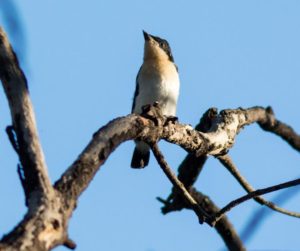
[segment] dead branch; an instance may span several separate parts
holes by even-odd
[[[258,123],[263,130],[271,132],[279,136],[284,140],[292,147],[296,150],[300,152],[300,135],[295,132],[290,126],[280,121],[275,118],[275,115],[271,107],[268,107],[266,111],[268,115],[265,121],[259,121]]]
[[[197,179],[207,159],[207,155],[202,155],[198,157],[193,153],[189,153],[182,162],[178,168],[178,178],[184,185],[188,190],[194,183]],[[211,127],[212,123],[212,119],[216,116],[217,116],[217,109],[215,108],[209,108],[203,115],[198,125],[196,125],[195,130],[206,133]]]
[[[160,151],[156,142],[150,146],[157,161],[162,169],[173,185],[177,192],[181,194],[181,196],[185,199],[188,204],[190,208],[192,208],[198,217],[199,221],[201,224],[206,221],[206,220],[209,216],[199,205],[189,193],[185,188],[183,184],[179,181],[165,160],[164,157]]]
[[[215,225],[214,227],[221,237],[229,250],[234,251],[241,251],[246,250],[241,240],[235,230],[233,225],[231,224],[226,215],[223,216]],[[189,192],[191,195],[197,202],[202,209],[209,215],[215,215],[220,210],[210,198],[202,193],[198,191],[194,188],[190,188]],[[172,201],[165,200],[158,198],[159,201],[165,205],[162,209],[163,214],[166,214],[170,212],[177,211],[181,210],[185,208],[188,209],[193,209],[189,205],[179,194],[174,194]]]
[[[248,193],[254,192],[255,190],[240,173],[229,156],[230,155],[225,155],[223,156],[219,156],[218,158],[220,161],[239,183]],[[274,203],[266,200],[262,197],[258,196],[253,198],[255,201],[262,205],[264,205],[275,211],[288,215],[293,217],[300,218],[300,213],[290,211],[282,208],[278,206]]]
[[[55,214],[59,209],[57,201],[61,198],[56,195],[49,178],[41,146],[39,142],[34,113],[28,91],[26,79],[20,67],[16,56],[10,45],[5,33],[0,27],[0,76],[9,105],[12,119],[12,128],[14,132],[16,141],[14,147],[17,147],[18,154],[22,167],[22,176],[21,181],[25,192],[28,211],[19,225],[8,234],[3,237],[0,243],[0,250],[40,250],[44,250],[51,247],[57,243],[57,235],[60,234],[65,238],[65,233],[64,228],[60,225],[60,221],[56,219]],[[47,233],[53,229],[53,237],[49,239]],[[55,228],[53,222],[58,222],[55,226],[60,226]]]
[[[236,135],[244,125],[245,125],[265,119],[266,113],[265,109],[261,107],[256,107],[247,109],[225,110],[213,119],[212,128],[209,132],[204,133],[194,130],[191,126],[177,123],[169,123],[167,118],[161,116],[153,117],[153,114],[158,115],[157,108],[151,105],[151,109],[142,114],[143,117],[134,114],[119,118],[112,121],[95,133],[92,140],[76,160],[55,184],[55,188],[67,197],[69,201],[76,200],[88,185],[98,169],[104,162],[112,151],[120,144],[127,140],[137,139],[150,143],[162,139],[180,146],[189,152],[195,153],[198,156],[210,154],[217,155],[228,151],[233,144]]]
[[[192,186],[198,177],[201,172],[204,165],[206,161],[207,157],[206,155],[196,157],[194,153],[189,153],[180,165],[178,169],[178,177],[179,179],[189,191],[190,193],[200,206],[206,211],[208,215],[213,215],[217,213],[219,209],[215,204],[209,197],[198,191],[194,188]],[[241,240],[235,230],[233,225],[229,221],[225,214],[216,224],[215,228],[223,240],[229,250],[236,251],[241,251],[246,250]],[[166,201],[161,198],[156,198],[165,205],[162,208],[162,213],[166,214],[173,211],[178,211],[184,209],[184,208],[191,209],[182,197],[173,188],[171,193]],[[212,124],[212,120],[217,114],[217,108],[211,108],[203,114],[198,125],[196,125],[195,129],[202,132],[206,132],[210,129]]]
[[[233,208],[246,201],[261,195],[269,193],[283,189],[295,186],[300,185],[300,179],[296,179],[291,181],[286,182],[276,185],[261,189],[259,189],[249,193],[246,195],[234,200],[229,203],[224,207],[215,215],[213,216],[211,220],[211,224],[214,225],[225,213],[229,211]]]
[[[16,135],[20,161],[23,167],[24,173],[24,179],[28,181],[28,186],[29,191],[27,191],[28,197],[33,192],[41,192],[41,197],[51,195],[53,191],[50,180],[48,175],[43,153],[39,140],[36,126],[35,117],[27,86],[27,82],[23,71],[20,69],[17,57],[11,47],[5,33],[0,26],[0,76],[8,101],[11,113],[12,123],[12,127]],[[26,201],[30,201],[30,196]]]
[[[269,210],[265,207],[260,207],[252,213],[252,214],[247,220],[245,224],[245,225],[241,231],[240,235],[243,240],[244,243],[248,241],[257,231],[267,218],[271,216],[275,211]],[[300,192],[299,188],[297,187],[293,187],[295,188],[283,190],[277,194],[272,199],[276,205],[277,204],[283,205],[297,194]]]

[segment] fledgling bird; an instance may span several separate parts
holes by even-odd
[[[144,48],[144,54],[143,63],[138,73],[136,80],[136,87],[133,100],[132,113],[140,114],[142,111],[142,106],[156,102],[158,102],[161,108],[163,115],[170,116],[176,116],[176,108],[180,84],[177,66],[175,65],[170,46],[166,40],[149,34],[147,32],[143,31],[145,41]],[[142,168],[148,165],[150,154],[150,149],[148,145],[141,141],[135,141],[136,145],[131,162],[131,168]]]

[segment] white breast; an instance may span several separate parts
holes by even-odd
[[[170,62],[158,65],[156,64],[150,64],[144,63],[142,66],[137,80],[139,84],[139,92],[135,100],[135,106],[133,111],[136,113],[141,113],[141,107],[147,104],[152,104],[157,101],[160,105],[164,115],[176,115],[176,109],[177,101],[179,93],[179,89],[180,83],[178,73],[174,64]]]

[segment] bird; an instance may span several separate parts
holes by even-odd
[[[144,51],[143,62],[137,75],[136,80],[136,86],[133,99],[132,109],[132,113],[141,114],[143,106],[158,102],[163,115],[175,117],[178,97],[179,96],[180,82],[177,65],[174,62],[174,58],[172,54],[170,46],[167,40],[161,38],[150,34],[143,30],[144,42]],[[148,165],[150,156],[150,147],[144,142],[135,140],[135,147],[132,158],[131,165],[132,168],[143,168]]]

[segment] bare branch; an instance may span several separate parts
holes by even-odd
[[[219,156],[218,158],[219,160],[226,168],[236,179],[243,188],[249,193],[256,191],[239,172],[238,170],[231,159],[229,155],[225,155],[223,156]],[[262,205],[266,205],[268,207],[273,210],[293,217],[300,218],[300,213],[290,211],[282,208],[278,206],[272,202],[268,201],[263,198],[259,196],[253,198],[255,201]]]
[[[187,154],[185,158],[179,166],[178,169],[178,179],[183,183],[187,190],[189,190],[197,179],[207,159],[207,155],[196,156],[195,153],[192,152]],[[217,115],[217,108],[210,108],[205,112],[200,120],[199,124],[196,125],[195,130],[203,132],[207,132],[211,127],[212,121]],[[169,212],[168,210],[178,210],[176,209],[179,204],[180,211],[182,209],[181,204],[184,203],[179,203],[175,206],[175,204],[170,202],[175,199],[177,194],[173,187],[173,190],[169,196],[167,200],[162,200],[164,199],[158,197],[157,199],[166,205],[162,208],[162,212],[165,214]],[[179,195],[179,201],[181,201],[181,197]],[[174,208],[170,208],[176,206]]]
[[[300,135],[295,132],[290,126],[278,120],[276,120],[274,113],[271,107],[266,108],[267,114],[267,119],[263,121],[259,121],[259,126],[260,124],[261,128],[265,130],[273,133],[279,136],[294,148],[295,150],[300,151]]]
[[[72,240],[68,238],[67,238],[63,244],[64,246],[72,250],[76,249],[76,245],[77,246],[75,242]]]
[[[61,207],[62,196],[54,191],[48,176],[45,162],[37,131],[34,113],[28,91],[26,79],[20,67],[16,56],[2,28],[0,26],[0,76],[9,104],[13,125],[7,129],[9,138],[20,159],[22,170],[19,164],[18,171],[26,197],[26,203],[28,206],[28,211],[21,222],[8,234],[3,237],[0,242],[0,250],[28,250],[32,251],[39,250],[47,250],[57,245],[62,243],[66,235],[67,226],[67,221],[64,217],[64,213]]]
[[[241,240],[235,230],[233,226],[229,221],[225,214],[220,220],[216,223],[215,228],[223,240],[229,250],[236,251],[241,251],[246,250]],[[189,192],[196,201],[201,208],[209,215],[215,215],[220,210],[209,197],[200,192],[193,188],[189,188]],[[163,200],[160,198],[157,199],[164,204],[163,211],[164,214],[174,211],[185,209],[183,208],[189,209],[193,209],[183,199],[179,194],[173,198],[172,202]]]
[[[297,179],[290,181],[276,185],[261,189],[251,192],[246,195],[234,200],[229,203],[224,207],[215,215],[211,218],[211,222],[213,226],[225,213],[229,211],[233,208],[246,201],[261,195],[269,193],[283,189],[295,186],[300,185],[300,179]]]
[[[251,216],[247,219],[247,221],[240,234],[241,238],[243,241],[245,243],[250,240],[267,218],[272,215],[275,211],[269,210],[265,207],[260,207],[254,212],[253,212]],[[300,191],[298,187],[294,187],[289,189],[283,190],[271,199],[273,200],[275,204],[282,205],[299,193]]]
[[[66,199],[68,204],[70,203],[74,205],[77,199],[84,190],[89,184],[99,168],[102,166],[111,153],[118,145],[127,140],[133,139],[139,135],[143,130],[144,128],[148,128],[154,127],[153,122],[134,114],[124,117],[118,118],[110,122],[94,134],[92,140],[79,156],[77,160],[72,164],[55,184],[55,188],[63,194]]]
[[[203,167],[207,159],[207,155],[203,155],[198,157],[193,153],[189,153],[182,162],[178,168],[178,178],[184,185],[188,190],[194,183],[202,170]],[[215,108],[209,108],[203,115],[198,125],[196,125],[195,130],[202,132],[206,132],[210,129],[212,124],[212,120],[217,116],[217,109]]]
[[[30,192],[40,191],[43,196],[47,196],[51,194],[53,190],[49,179],[42,149],[39,140],[36,126],[34,113],[28,91],[26,79],[20,67],[16,56],[2,28],[0,26],[0,77],[8,100],[11,113],[13,128],[16,134],[19,156],[24,172],[24,177]],[[26,194],[30,194],[28,191]]]
[[[164,172],[173,185],[177,192],[181,194],[182,197],[186,200],[188,204],[194,211],[198,217],[199,221],[201,224],[206,221],[206,218],[210,216],[203,210],[189,193],[184,186],[177,178],[165,160],[157,145],[157,143],[155,143],[150,145],[150,146],[157,161]]]
[[[219,209],[209,197],[198,191],[192,187],[197,178],[200,173],[208,156],[204,155],[197,157],[193,153],[189,153],[180,165],[178,169],[178,177],[181,182],[187,187],[190,193],[197,202],[209,215],[213,215],[219,211]],[[242,241],[237,234],[232,224],[231,224],[226,216],[224,216],[216,223],[215,228],[225,243],[228,249],[234,251],[239,251],[246,250],[243,245]],[[173,192],[169,195],[167,201],[160,198],[156,198],[165,205],[162,209],[162,213],[166,214],[170,212],[185,209],[183,208],[191,209],[187,203],[183,199],[173,188]],[[216,117],[217,113],[217,108],[211,108],[203,114],[198,125],[196,125],[195,129],[202,132],[206,132],[210,129],[212,124],[212,120]]]
[[[190,152],[194,152],[198,156],[209,154],[219,154],[227,151],[233,145],[235,136],[244,125],[254,122],[265,117],[266,113],[264,108],[256,107],[245,110],[241,109],[224,111],[213,119],[212,128],[208,133],[202,133],[195,130],[189,125],[174,123],[168,123],[168,119],[164,117],[157,117],[153,118],[153,114],[157,114],[157,109],[154,105],[141,116],[134,114],[119,118],[112,121],[95,133],[90,143],[79,156],[77,160],[75,161],[55,184],[55,188],[64,194],[70,203],[78,198],[78,197],[88,185],[101,165],[105,162],[109,155],[118,145],[127,140],[131,140],[137,138],[146,142],[154,142],[159,139],[164,139],[169,142],[177,144]]]
[[[233,226],[230,222],[227,217],[222,217],[222,219],[216,223],[215,228],[218,233],[219,233],[226,245],[228,249],[228,250],[235,251],[242,251],[246,250],[241,240],[237,234]],[[190,192],[193,197],[201,207],[202,208],[210,215],[214,215],[215,213],[219,211],[219,209],[209,197],[205,195],[194,189],[191,189]]]
[[[76,200],[92,179],[98,169],[105,161],[111,152],[121,143],[127,140],[138,139],[147,142],[153,142],[159,139],[163,139],[171,143],[178,144],[189,152],[196,154],[196,157],[205,156],[208,154],[213,155],[225,154],[233,145],[236,135],[244,126],[256,122],[265,122],[268,118],[268,114],[265,108],[259,107],[255,107],[247,109],[225,110],[211,119],[211,127],[207,133],[200,132],[195,130],[189,125],[174,123],[168,123],[167,118],[156,116],[159,112],[155,111],[156,107],[152,106],[142,116],[136,115],[129,115],[125,117],[115,119],[95,133],[93,139],[76,160],[55,184],[55,188],[64,194],[68,194],[69,202]]]

